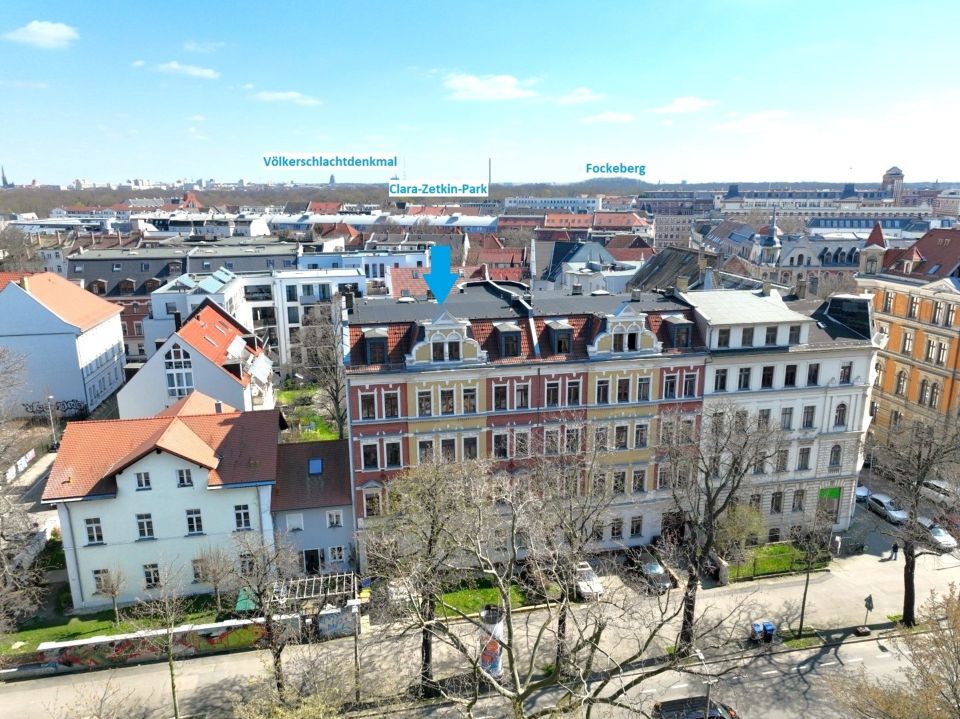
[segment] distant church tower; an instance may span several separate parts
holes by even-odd
[[[13,188],[13,183],[8,182],[5,173],[5,169],[0,165],[0,186],[4,189],[9,189]]]
[[[904,176],[902,170],[895,166],[889,169],[883,176],[881,188],[886,196],[893,198],[895,206],[900,206],[902,198]]]

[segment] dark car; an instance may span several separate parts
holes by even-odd
[[[629,552],[627,563],[629,568],[639,576],[644,586],[652,593],[663,594],[674,587],[672,577],[655,555],[642,550]]]
[[[659,702],[655,705],[652,715],[653,719],[704,719],[707,702],[707,696],[700,696]],[[732,708],[722,703],[711,700],[709,712],[706,716],[710,719],[736,719],[741,716]]]

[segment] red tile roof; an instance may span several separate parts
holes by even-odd
[[[501,361],[505,362],[529,360],[535,358],[534,343],[529,324],[524,318],[515,320],[504,320],[518,325],[520,330],[520,352],[518,357],[501,357],[499,333],[493,320],[472,320],[471,325],[471,332],[473,337],[488,354],[489,361],[494,362]]]
[[[477,262],[481,264],[496,264],[512,266],[519,266],[525,264],[526,260],[526,248],[482,248],[477,256]]]
[[[108,301],[96,296],[54,273],[46,272],[25,277],[20,280],[21,287],[33,298],[65,322],[78,328],[83,332],[121,313],[121,308]]]
[[[881,226],[879,222],[877,222],[872,229],[868,238],[865,244],[865,247],[876,246],[886,248],[887,245],[883,235]]]
[[[932,281],[946,277],[955,276],[960,266],[960,227],[951,229],[934,229],[930,230],[905,251],[893,255],[889,252],[885,254],[885,265],[884,272],[895,275],[908,276]],[[906,272],[904,262],[912,262],[911,272]]]
[[[238,409],[196,390],[184,397],[155,415],[159,417],[178,416],[184,416],[217,413],[216,405],[220,403],[220,411],[226,413],[238,412]]]
[[[527,267],[509,267],[505,268],[488,268],[488,278],[495,281],[505,281],[522,282],[527,278],[528,272]]]
[[[605,246],[609,249],[614,248],[650,248],[651,246],[645,239],[638,235],[630,234],[619,234],[610,238],[605,242]]]
[[[593,215],[589,214],[563,213],[548,213],[543,223],[543,227],[547,229],[572,228],[591,228],[593,220]]]
[[[74,422],[67,424],[56,460],[52,468],[43,493],[42,501],[47,502],[115,494],[117,473],[154,450],[160,449],[202,466],[210,467],[208,487],[275,481],[277,473],[277,435],[280,424],[280,410],[201,415],[160,416],[140,419]]]
[[[535,325],[540,351],[542,358],[557,361],[583,359],[587,357],[586,347],[593,340],[592,331],[593,327],[590,315],[580,315],[564,318],[572,329],[572,345],[570,353],[553,353],[550,331],[546,324],[552,320],[561,318],[539,317],[535,319]]]
[[[33,274],[32,272],[0,272],[0,290],[3,290],[4,287],[11,282],[18,283],[26,276],[29,276]]]
[[[347,440],[289,443],[280,444],[277,449],[277,480],[272,491],[271,507],[273,511],[281,511],[351,505],[351,486]],[[312,477],[308,472],[310,459],[322,459],[322,473]]]
[[[625,229],[643,227],[648,227],[650,223],[645,219],[633,212],[599,212],[592,215],[593,227],[597,229]]]
[[[428,286],[423,278],[425,274],[430,272],[430,268],[389,268],[393,298],[400,298],[405,296],[414,297],[423,297],[427,295]],[[462,278],[473,278],[480,266],[465,266],[461,268],[452,268],[453,272],[458,272]],[[402,290],[408,291],[405,295]]]
[[[216,303],[205,301],[187,320],[176,334],[179,338],[212,362],[223,368],[241,384],[248,384],[251,377],[245,372],[239,377],[225,369],[229,356],[229,348],[237,338],[242,339],[248,351],[254,355],[262,354],[263,349],[250,344],[243,337],[251,332],[245,328]]]
[[[333,201],[312,201],[308,203],[307,212],[319,214],[335,214],[339,213],[342,207],[342,203]]]
[[[646,261],[653,256],[654,252],[653,248],[621,247],[607,247],[608,251],[616,260],[625,262],[636,261]]]

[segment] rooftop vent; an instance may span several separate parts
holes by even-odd
[[[574,283],[572,286],[572,295],[583,295],[583,288],[582,284],[578,283]]]

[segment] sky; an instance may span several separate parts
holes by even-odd
[[[484,180],[491,157],[494,182],[563,182],[590,179],[586,163],[643,165],[649,182],[822,181],[876,183],[890,165],[902,167],[907,181],[960,181],[960,86],[953,30],[960,25],[960,3],[955,1],[718,0],[498,2],[418,2],[220,3],[24,2],[0,2],[0,163],[14,182],[66,183],[78,178],[117,183],[131,178],[323,182],[328,169],[267,170],[264,153],[398,154],[403,178],[413,181]],[[391,170],[339,168],[336,181],[379,182],[387,180]]]

